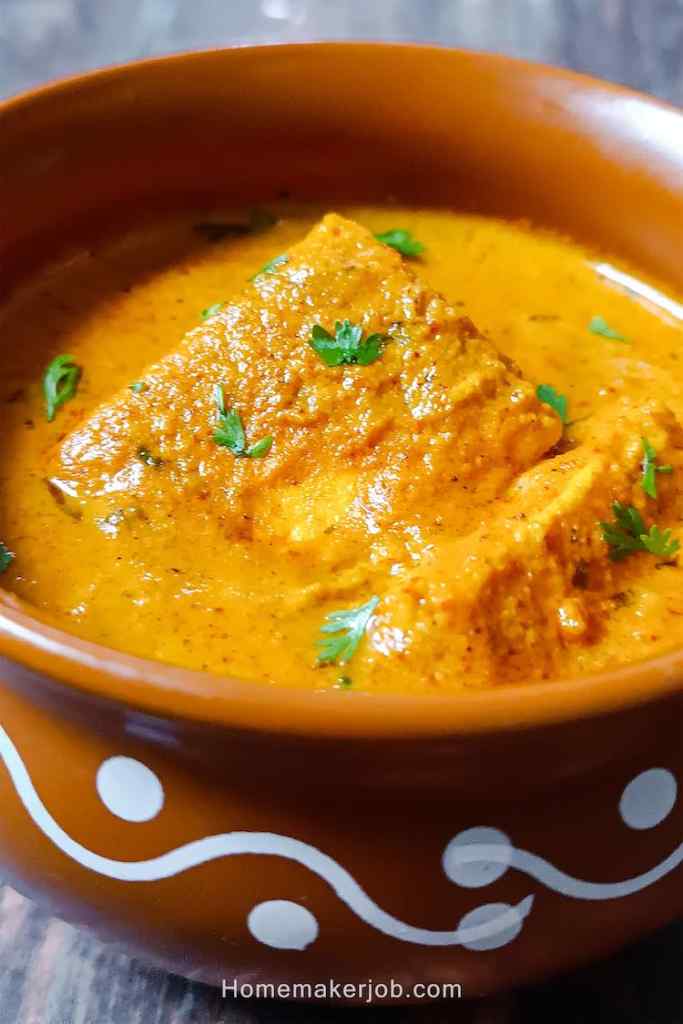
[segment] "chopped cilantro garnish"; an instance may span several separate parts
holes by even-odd
[[[133,392],[137,394],[144,392],[148,387],[147,383],[143,381],[137,381],[129,385],[129,389]]]
[[[558,393],[551,385],[542,384],[537,386],[536,395],[541,402],[550,406],[557,414],[564,426],[568,424],[567,414],[568,410],[568,401],[566,396]]]
[[[425,250],[425,246],[414,238],[409,230],[396,228],[375,235],[376,239],[380,242],[394,249],[402,255],[411,258],[418,256]]]
[[[243,424],[239,412],[225,409],[223,389],[219,384],[214,387],[214,399],[218,413],[218,425],[214,433],[213,438],[216,444],[228,448],[235,457],[263,458],[269,451],[273,443],[273,436],[267,436],[247,448]]]
[[[152,454],[149,449],[141,445],[137,450],[136,454],[139,460],[145,464],[155,468],[159,468],[163,464],[163,460],[159,457]]]
[[[322,637],[318,642],[318,665],[345,664],[351,659],[365,633],[372,615],[381,598],[374,596],[366,603],[354,609],[329,613],[321,629],[322,633],[331,635]]]
[[[604,318],[599,315],[595,315],[591,320],[588,326],[589,331],[594,334],[599,335],[610,340],[624,342],[628,343],[628,339],[618,331],[610,327]]]
[[[285,264],[290,260],[287,254],[280,254],[269,261],[262,266],[249,280],[252,281],[258,277],[265,274],[272,274],[276,272],[277,268]]]
[[[657,465],[657,456],[654,448],[645,437],[641,437],[641,441],[644,453],[644,457],[642,463],[642,489],[652,499],[657,499],[656,475],[659,473],[671,474],[674,468],[670,465],[665,465],[661,466]]]
[[[342,689],[350,689],[352,686],[352,680],[350,676],[346,675],[341,675],[337,682],[337,686]]]
[[[15,557],[13,553],[8,549],[4,543],[0,542],[0,573],[4,573],[13,562]]]
[[[669,560],[675,556],[680,548],[680,542],[676,539],[672,537],[672,532],[670,529],[660,530],[656,525],[652,525],[647,535],[640,536],[644,547],[651,554]]]
[[[244,453],[245,456],[251,458],[262,458],[269,452],[273,442],[273,437],[268,435],[264,437],[259,441],[250,446]]]
[[[610,557],[612,561],[620,561],[632,554],[645,551],[668,561],[675,556],[681,547],[679,541],[674,538],[670,529],[661,530],[654,524],[648,530],[640,513],[634,506],[615,502],[612,507],[615,518],[614,522],[600,522],[603,538],[610,548]]]
[[[217,302],[201,311],[201,318],[204,320],[217,314],[220,312],[224,304],[223,302]]]
[[[54,420],[57,410],[68,401],[75,396],[82,371],[71,355],[64,354],[56,357],[45,370],[43,378],[43,389],[46,405],[47,418],[50,423]]]
[[[378,333],[373,334],[364,339],[362,327],[353,324],[348,320],[336,323],[334,337],[320,325],[314,325],[309,342],[311,346],[325,363],[331,367],[347,364],[369,365],[381,356],[386,336]]]

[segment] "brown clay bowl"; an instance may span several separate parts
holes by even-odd
[[[679,913],[683,906],[683,800],[677,800],[677,778],[683,775],[683,652],[596,677],[438,697],[415,698],[287,691],[173,669],[84,643],[39,622],[27,608],[5,594],[0,603],[0,852],[3,874],[57,914],[86,923],[193,978],[287,983],[395,981],[408,988],[415,983],[460,982],[466,995],[488,992],[595,958]],[[77,238],[134,208],[177,204],[218,196],[254,202],[287,190],[300,197],[419,201],[530,218],[625,257],[683,290],[683,115],[657,102],[574,74],[487,55],[394,45],[320,44],[228,50],[168,58],[86,75],[21,96],[0,107],[0,288],[4,288],[66,238]]]

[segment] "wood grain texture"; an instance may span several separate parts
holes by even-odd
[[[0,0],[0,97],[52,77],[108,63],[187,48],[219,45],[231,42],[348,37],[427,40],[496,51],[567,66],[631,85],[683,105],[683,0],[345,0],[191,0]],[[7,888],[0,891],[0,1024],[259,1024],[349,1021],[349,1012],[342,1009],[224,1001],[218,992],[158,971],[127,957],[66,924],[47,918],[33,905]],[[605,963],[551,984],[484,1003],[352,1011],[354,1022],[365,1022],[496,1024],[551,1020],[556,1024],[607,1021],[611,1024],[673,1024],[683,1019],[683,992],[678,975],[683,945],[683,925],[674,925]]]

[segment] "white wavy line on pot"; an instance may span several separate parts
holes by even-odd
[[[350,874],[332,858],[310,845],[294,838],[271,833],[237,832],[213,835],[191,842],[152,859],[134,862],[119,861],[96,854],[74,840],[58,824],[41,801],[18,751],[5,730],[0,725],[0,753],[20,800],[34,823],[57,848],[85,868],[112,879],[129,882],[150,882],[168,878],[213,860],[228,856],[253,854],[283,857],[295,861],[323,879],[352,911],[369,925],[389,936],[403,941],[430,946],[453,946],[478,942],[518,927],[531,910],[534,898],[531,894],[515,906],[511,906],[490,921],[449,931],[437,931],[410,926],[382,910],[365,892]]]
[[[498,844],[472,844],[462,847],[458,852],[458,864],[485,862],[499,864],[517,869],[546,887],[562,895],[581,900],[608,900],[626,897],[647,888],[671,872],[683,862],[683,842],[658,865],[642,874],[620,882],[595,883],[573,877],[562,871],[543,858],[528,851],[512,847],[502,847]]]

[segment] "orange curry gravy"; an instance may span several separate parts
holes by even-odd
[[[398,208],[349,208],[323,220],[325,209],[281,207],[272,226],[231,210],[164,220],[73,254],[35,276],[0,308],[3,344],[0,395],[0,539],[14,556],[1,583],[54,623],[86,639],[172,664],[297,687],[436,692],[582,673],[663,652],[683,642],[683,590],[675,540],[683,537],[683,382],[680,305],[607,264],[570,242],[522,226],[452,213]],[[349,320],[357,349],[379,334],[375,358],[330,366],[309,343],[314,325],[335,337],[335,323]],[[47,422],[41,380],[46,365],[68,352],[83,371],[76,394]],[[599,523],[614,523],[614,502],[636,513],[623,560]],[[405,258],[373,237],[396,226],[407,230],[426,247],[418,258]],[[245,439],[219,444],[219,387],[225,414],[238,412]],[[654,455],[655,497],[643,487],[644,438]],[[197,221],[246,225],[243,232],[197,227]],[[640,521],[655,552],[640,540]],[[257,274],[279,254],[287,258]],[[264,441],[255,458],[246,449]]]

